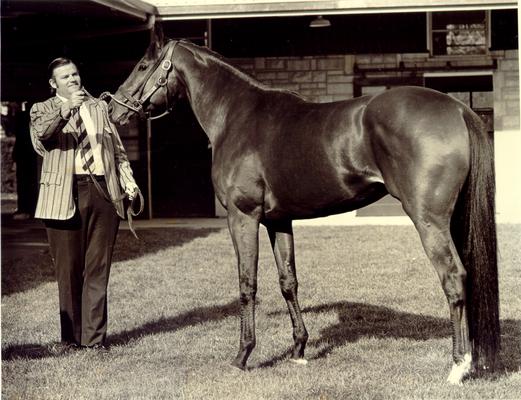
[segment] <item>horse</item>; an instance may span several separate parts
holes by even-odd
[[[180,96],[187,98],[200,125],[208,136],[212,151],[212,180],[216,196],[227,211],[227,221],[238,264],[240,298],[240,350],[231,365],[247,369],[247,360],[256,344],[255,321],[259,235],[260,223],[267,229],[278,271],[281,292],[287,304],[293,328],[293,343],[290,360],[303,364],[308,336],[297,297],[298,285],[296,273],[292,221],[352,211],[374,202],[388,193],[399,200],[415,226],[426,254],[437,273],[448,302],[453,342],[453,364],[447,380],[455,385],[470,377],[480,376],[498,369],[500,340],[493,144],[480,119],[470,108],[448,95],[422,87],[396,87],[380,94],[327,103],[309,102],[294,92],[268,87],[241,71],[217,53],[187,41],[164,38],[161,29],[153,28],[149,49],[109,102],[110,119],[121,125],[137,114],[143,117],[158,110],[168,111]]]

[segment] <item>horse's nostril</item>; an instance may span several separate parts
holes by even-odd
[[[109,103],[108,108],[108,113],[111,114],[112,114],[113,110],[113,104],[111,103]]]

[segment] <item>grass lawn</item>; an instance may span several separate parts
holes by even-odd
[[[257,345],[249,361],[250,371],[242,372],[229,366],[238,348],[239,333],[237,272],[233,249],[227,230],[178,228],[140,230],[141,242],[136,242],[126,230],[119,233],[109,290],[109,353],[103,354],[85,350],[59,355],[52,350],[59,336],[57,287],[48,253],[44,252],[38,257],[21,255],[12,260],[2,260],[2,399],[9,399],[300,399],[521,399],[521,270],[520,249],[521,225],[499,225],[500,275],[503,372],[493,379],[468,381],[462,386],[450,386],[445,382],[451,366],[451,343],[447,304],[437,277],[425,256],[414,228],[410,226],[314,227],[296,226],[295,239],[300,301],[310,336],[306,354],[308,366],[298,366],[286,361],[292,344],[290,319],[279,289],[277,273],[266,232],[261,230],[257,319]]]

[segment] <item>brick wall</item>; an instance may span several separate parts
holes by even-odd
[[[354,98],[353,83],[355,78],[354,67],[355,63],[360,69],[396,68],[401,65],[406,68],[427,68],[433,70],[444,70],[447,60],[430,58],[428,53],[407,53],[405,54],[375,54],[339,55],[308,57],[260,57],[249,59],[233,59],[234,64],[260,81],[270,86],[292,90],[312,101],[324,102]],[[497,59],[498,67],[494,72],[494,127],[495,131],[518,129],[520,125],[519,106],[519,63],[517,49],[507,51],[497,51],[487,56],[477,58],[473,57],[449,60],[452,66],[466,66],[491,65],[493,59]],[[416,72],[382,72],[374,71],[365,75],[371,78],[408,77],[414,76]]]
[[[262,57],[251,59],[234,59],[233,62],[240,68],[262,82],[270,86],[295,91],[310,100],[323,102],[347,99],[353,97],[353,78],[352,69],[354,60],[354,56],[301,57],[296,58],[288,57],[266,58]]]
[[[518,50],[508,50],[497,54],[498,64],[498,68],[494,75],[494,124],[495,130],[519,130],[520,125],[519,81],[519,67]]]

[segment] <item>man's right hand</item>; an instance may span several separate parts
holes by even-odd
[[[66,119],[70,118],[72,110],[79,108],[86,98],[86,94],[83,90],[79,90],[72,93],[70,97],[66,102],[62,104],[61,113],[62,117]]]

